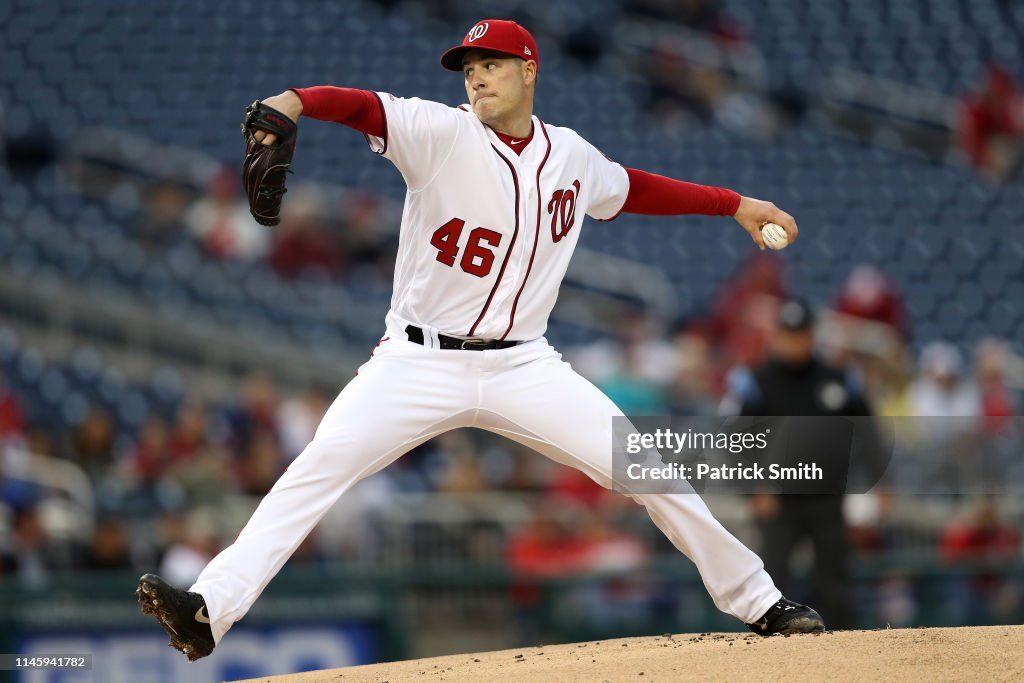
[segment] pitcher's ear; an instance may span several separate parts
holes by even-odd
[[[537,78],[538,66],[536,62],[532,60],[524,60],[522,68],[523,70],[524,82],[529,85],[535,82]]]

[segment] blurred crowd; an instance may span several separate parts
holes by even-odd
[[[662,126],[675,127],[716,123],[744,136],[772,138],[809,106],[808,96],[787,88],[765,87],[738,73],[735,65],[744,61],[743,53],[751,44],[742,25],[728,14],[717,0],[629,0],[623,4],[627,17],[665,28],[635,66],[645,79],[643,96],[649,113]],[[1009,65],[993,61],[979,76],[977,86],[957,97],[955,121],[950,122],[950,145],[958,146],[966,160],[982,174],[998,184],[1014,178],[1021,165],[1024,136],[1024,97]],[[583,44],[592,45],[602,42],[591,40]],[[691,48],[694,43],[701,45],[699,51]],[[567,52],[573,54],[572,45],[567,45]],[[694,51],[702,56],[695,60]]]
[[[240,382],[234,399],[217,405],[193,395],[127,429],[110,406],[96,402],[71,424],[36,424],[29,419],[24,397],[0,383],[0,585],[44,586],[54,574],[67,570],[157,571],[174,583],[188,585],[212,557],[235,537],[253,507],[306,445],[334,396],[317,387],[285,392],[266,369],[253,371]],[[389,543],[407,552],[446,553],[466,565],[506,568],[520,578],[510,597],[525,616],[538,607],[541,597],[531,579],[628,570],[641,578],[588,584],[571,593],[572,608],[593,623],[638,620],[673,607],[673,600],[641,581],[645,568],[677,553],[632,502],[516,444],[476,432],[456,431],[434,439],[345,494],[291,559],[289,566],[348,562],[365,565],[395,563]],[[1010,484],[1024,484],[1018,426],[1011,420],[1021,409],[1024,363],[1009,339],[917,339],[902,292],[873,264],[854,265],[832,298],[812,302],[822,315],[814,346],[823,357],[858,376],[874,413],[880,416],[946,416],[956,420],[929,420],[915,439],[932,457],[910,474],[920,476],[937,464],[978,469],[978,443],[995,444],[993,464]],[[622,316],[615,337],[564,350],[566,359],[630,415],[715,416],[729,411],[729,379],[738,368],[753,368],[768,360],[782,302],[801,293],[788,286],[783,261],[772,253],[753,253],[698,311],[681,320],[661,320],[639,307]],[[269,231],[251,221],[234,167],[224,167],[197,195],[182,182],[166,178],[147,186],[129,223],[133,236],[154,253],[188,240],[214,259],[265,262],[283,279],[345,279],[387,287],[392,279],[396,234],[386,231],[381,198],[367,191],[347,194],[340,202],[310,188],[295,188],[284,204],[281,226]],[[911,547],[941,571],[941,601],[951,618],[966,624],[1021,614],[1024,588],[1001,570],[1021,560],[1020,510],[1007,512],[1000,498],[945,495],[936,533],[902,528],[893,521],[898,493],[850,498],[845,523],[858,560],[890,559]],[[672,39],[656,40],[635,55],[646,109],[661,126],[698,126],[710,123],[768,138],[801,106],[787,93],[750,93],[728,64],[749,42],[717,0],[628,0],[625,14],[638,22],[661,22],[703,35],[722,63],[695,60]],[[1024,106],[1011,73],[993,66],[975,91],[961,97],[958,136],[966,156],[981,172],[1003,181],[1019,168]],[[490,525],[485,533],[470,523],[440,544],[393,533],[391,515],[404,495],[429,494],[439,500],[462,502],[513,492],[530,502],[525,510],[499,520],[477,511]],[[905,569],[885,572],[864,597],[882,623],[913,624],[923,610],[917,573]],[[584,61],[598,61],[606,42],[594,39],[594,28],[582,25],[562,36],[565,53]],[[432,3],[441,15],[453,3]]]
[[[855,369],[862,379],[877,414],[885,416],[974,416],[988,425],[998,425],[998,418],[1017,415],[1023,383],[1021,360],[1007,339],[981,338],[969,349],[945,340],[914,340],[902,294],[876,266],[864,264],[853,267],[832,302],[818,302],[825,314],[815,342],[825,356],[843,366]],[[779,306],[792,292],[787,291],[781,259],[769,253],[754,253],[712,298],[707,311],[662,327],[642,311],[634,311],[623,319],[618,338],[571,351],[573,364],[614,399],[629,414],[658,415],[714,415],[719,409],[729,371],[738,366],[754,367],[767,359]]]
[[[367,190],[347,194],[338,206],[309,186],[301,187],[290,193],[282,208],[281,224],[270,231],[251,220],[244,197],[238,169],[227,165],[215,174],[204,191],[195,196],[183,185],[170,180],[159,181],[148,187],[134,223],[134,233],[141,242],[157,251],[182,240],[192,240],[214,259],[266,262],[282,278],[289,280],[301,277],[321,280],[349,277],[368,283],[391,283],[396,236],[382,230],[386,222],[380,219],[380,198]]]
[[[743,62],[743,51],[751,45],[743,26],[728,14],[717,0],[627,0],[623,6],[628,17],[665,28],[636,65],[645,78],[644,97],[648,111],[660,125],[671,127],[717,123],[739,134],[760,138],[771,138],[809,105],[808,96],[787,88],[763,87],[737,73],[735,65]],[[998,184],[1012,179],[1020,169],[1024,142],[1024,98],[1009,64],[993,61],[979,75],[977,86],[957,97],[955,119],[950,125],[950,141],[980,173]],[[687,44],[701,44],[701,50],[688,49]],[[603,41],[583,41],[583,45],[595,45]],[[701,58],[694,59],[693,52],[701,53]],[[587,57],[594,48],[582,52]],[[565,47],[572,54],[571,44]]]
[[[0,581],[42,586],[53,572],[69,569],[158,570],[173,581],[187,585],[218,550],[230,542],[253,507],[310,440],[333,396],[314,388],[283,396],[270,371],[256,370],[243,379],[234,402],[215,406],[187,396],[168,414],[150,414],[136,431],[126,433],[109,409],[96,403],[79,422],[60,429],[28,423],[17,393],[0,388],[0,436],[7,448],[0,464]],[[290,566],[345,561],[367,564],[385,560],[388,533],[384,526],[398,494],[432,494],[454,501],[501,492],[525,493],[531,502],[529,515],[483,541],[467,529],[456,553],[463,563],[506,568],[525,577],[556,577],[643,567],[675,552],[628,499],[601,488],[584,475],[553,463],[514,443],[463,429],[433,440],[347,493],[295,555]],[[928,423],[926,438],[955,445],[957,457],[968,458],[973,437],[1017,430],[1010,420],[1020,408],[1021,360],[1005,340],[983,339],[967,351],[944,340],[914,341],[900,292],[872,265],[855,266],[831,302],[820,302],[823,316],[815,344],[820,353],[863,378],[866,393],[877,415],[961,416],[966,420],[947,423],[961,433],[939,433],[942,422]],[[567,359],[631,415],[717,415],[726,409],[729,375],[736,367],[754,367],[767,358],[780,304],[789,295],[781,261],[775,255],[756,253],[715,294],[704,313],[666,324],[638,308],[623,317],[617,338],[565,350]],[[1020,558],[1019,519],[1002,518],[998,504],[948,496],[946,528],[922,550],[937,562],[972,566]],[[847,525],[856,554],[870,559],[904,551],[905,539],[888,523],[894,495],[860,502]],[[659,594],[628,583],[596,584],[574,595],[575,608],[595,619],[635,618],[659,607]],[[950,609],[991,616],[1020,606],[1018,589],[996,574],[983,572],[949,580]],[[83,520],[68,493],[39,476],[26,476],[40,455],[51,463],[72,463],[87,477],[95,502],[93,519]],[[879,584],[875,597],[890,623],[911,623],[916,615],[912,583],[905,575],[892,575]],[[526,583],[512,595],[526,614],[539,598]]]

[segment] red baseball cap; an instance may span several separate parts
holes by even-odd
[[[444,68],[453,71],[462,71],[462,59],[466,52],[475,49],[487,50],[535,61],[539,68],[539,54],[533,36],[524,28],[511,20],[487,19],[478,22],[466,35],[461,44],[446,51],[439,60]]]

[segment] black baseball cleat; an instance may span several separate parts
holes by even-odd
[[[170,645],[182,652],[192,661],[208,656],[213,651],[215,644],[211,629],[208,611],[204,599],[198,594],[174,588],[154,574],[146,574],[140,578],[136,592],[142,612],[154,616],[170,637]]]
[[[767,636],[778,634],[786,635],[819,632],[823,632],[825,628],[822,617],[812,608],[792,601],[782,597],[757,622],[746,624],[750,630],[758,635]]]

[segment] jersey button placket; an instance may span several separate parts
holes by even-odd
[[[481,321],[481,326],[494,324],[495,328],[501,327],[500,322],[508,318],[513,300],[524,271],[522,243],[526,236],[523,207],[525,197],[529,194],[519,156],[514,153],[503,152],[501,155],[511,164],[517,177],[519,189],[519,204],[515,208],[517,213],[512,219],[513,226],[518,222],[519,230],[514,243],[511,242],[514,232],[508,232],[509,247],[512,251],[509,255],[505,272],[501,274],[501,280],[497,285],[497,291],[485,319]],[[508,147],[499,140],[499,144]],[[499,331],[495,336],[501,336]]]
[[[533,223],[529,223],[525,207],[529,205],[529,199],[534,199],[536,194],[531,184],[532,180],[528,169],[519,156],[515,156],[514,161],[519,178],[521,190],[519,198],[519,205],[516,207],[519,227],[519,235],[516,243],[513,247],[517,253],[510,254],[509,271],[506,278],[509,286],[506,290],[501,309],[503,313],[501,319],[507,319],[516,293],[524,276],[532,236],[531,229]],[[529,153],[525,150],[524,155]]]

